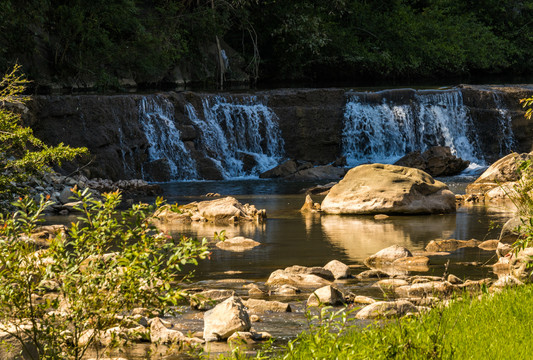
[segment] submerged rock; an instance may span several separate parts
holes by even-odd
[[[477,247],[481,242],[477,240],[473,239],[469,240],[464,240],[449,239],[445,240],[433,240],[426,246],[425,250],[430,253],[443,252],[452,252],[465,247]]]
[[[260,245],[260,243],[251,239],[240,236],[221,241],[216,243],[217,247],[223,250],[235,252],[243,252],[254,248]]]
[[[290,304],[285,303],[277,301],[270,301],[255,299],[249,299],[242,302],[246,307],[250,313],[255,313],[255,314],[259,313],[270,312],[291,312],[292,310]]]
[[[444,183],[434,180],[431,176],[424,172],[416,169],[391,165],[372,164],[359,166],[350,170],[342,180],[332,188],[322,203],[322,210],[328,214],[418,214],[454,212],[456,207],[455,196]]]
[[[359,280],[365,280],[385,278],[389,278],[390,276],[389,274],[379,269],[371,269],[362,272],[355,277]]]
[[[493,240],[488,240],[484,241],[478,245],[479,248],[483,250],[490,251],[494,251],[497,249],[499,240],[495,239],[491,239]]]

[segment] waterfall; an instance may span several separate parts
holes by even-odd
[[[139,119],[149,144],[148,152],[149,160],[154,161],[161,160],[168,164],[171,180],[186,179],[194,179],[198,178],[195,162],[180,137],[180,133],[176,127],[174,119],[174,108],[172,103],[164,97],[158,96],[151,96],[141,98],[138,106],[139,112]]]
[[[203,119],[199,116],[197,111],[192,104],[187,104],[185,108],[190,119],[201,132],[198,143],[199,149],[214,162],[225,178],[235,178],[251,176],[256,176],[260,173],[276,166],[284,155],[284,144],[279,127],[277,117],[272,110],[256,97],[251,96],[240,99],[228,98],[220,96],[202,98],[202,107]]]
[[[417,150],[423,151],[432,146],[449,146],[454,155],[478,164],[484,164],[484,160],[468,109],[463,103],[462,94],[458,89],[449,91],[415,91],[409,102],[402,102],[394,101],[383,96],[381,102],[373,103],[364,100],[366,94],[360,93],[349,96],[345,109],[344,118],[344,127],[342,135],[342,150],[350,166],[368,162],[377,162],[392,163],[409,152]]]
[[[504,104],[501,94],[497,92],[493,92],[493,97],[496,108],[498,112],[498,131],[500,135],[498,138],[499,152],[499,156],[502,157],[508,154],[513,151],[516,147],[515,139],[514,134],[512,128],[512,119],[510,113]]]

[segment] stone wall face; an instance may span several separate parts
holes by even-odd
[[[37,136],[49,144],[63,143],[74,146],[86,146],[91,153],[90,157],[65,166],[65,171],[72,171],[91,162],[82,170],[87,177],[106,177],[115,180],[122,179],[143,178],[143,167],[148,161],[149,144],[139,120],[139,104],[144,95],[122,95],[35,96],[28,106],[30,111],[24,118],[26,123],[31,126]],[[283,139],[286,157],[311,162],[316,165],[329,163],[341,156],[344,109],[348,95],[344,89],[285,89],[259,92],[252,94],[261,99],[276,114]],[[498,114],[493,94],[496,90],[512,119],[512,126],[516,142],[516,151],[529,152],[533,150],[533,123],[524,118],[519,99],[533,94],[533,87],[498,87],[462,86],[461,90],[464,104],[469,108],[485,159],[491,163],[499,157],[498,143],[494,141]],[[201,110],[202,98],[209,94],[189,92],[169,92],[158,94],[173,103],[176,127],[181,135],[181,140],[196,162],[201,177],[215,179],[220,177],[211,160],[198,150],[198,138],[202,133],[188,117],[185,105],[190,104]],[[412,90],[387,90],[387,96],[412,102]],[[368,100],[379,102],[383,94],[369,93]],[[236,94],[219,94],[237,99],[251,95],[249,93]]]

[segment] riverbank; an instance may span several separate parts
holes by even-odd
[[[524,286],[517,288],[507,289],[499,293],[490,294],[482,291],[479,295],[468,295],[449,302],[449,306],[438,307],[425,314],[389,321],[384,326],[374,323],[363,329],[338,314],[331,322],[331,316],[311,326],[309,330],[301,334],[279,352],[257,353],[256,359],[383,359],[397,358],[402,359],[426,359],[430,358],[449,359],[524,359],[529,357],[533,350],[533,344],[530,340],[530,324],[526,319],[533,317],[533,304],[530,300],[533,295],[533,286]],[[226,359],[240,358],[234,354]],[[337,330],[342,327],[342,334]]]

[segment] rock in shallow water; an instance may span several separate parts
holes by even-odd
[[[383,318],[387,318],[401,316],[405,315],[408,313],[418,313],[418,308],[409,301],[401,300],[397,301],[379,301],[366,306],[359,311],[356,315],[356,319],[366,319]]]
[[[241,331],[248,332],[251,328],[251,321],[243,303],[239,297],[232,296],[212,309],[206,312],[204,316],[204,341],[210,341],[225,340],[237,331]]]
[[[456,208],[455,196],[444,183],[434,180],[429,174],[416,169],[391,165],[377,164],[359,166],[350,170],[342,180],[332,188],[322,203],[321,207],[324,212],[328,214],[420,214],[454,212]]]
[[[217,247],[223,250],[235,252],[243,252],[254,248],[260,245],[260,243],[251,239],[240,236],[236,237],[215,243]]]

